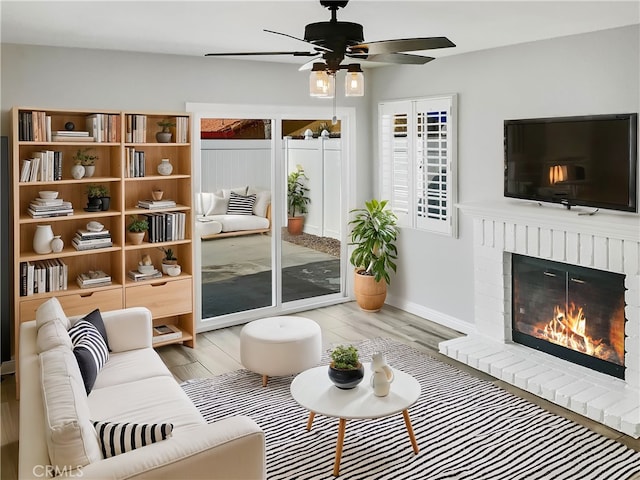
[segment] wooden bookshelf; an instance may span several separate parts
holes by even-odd
[[[135,306],[146,306],[153,312],[154,324],[172,324],[184,332],[181,338],[169,343],[180,343],[195,347],[194,321],[192,219],[192,184],[190,131],[191,121],[190,114],[171,112],[68,110],[13,107],[12,112],[12,220],[14,243],[12,271],[15,327],[15,357],[18,361],[18,338],[20,322],[32,320],[38,306],[55,295],[69,316],[87,314],[96,307],[104,311]],[[126,239],[126,227],[132,216],[150,212],[137,206],[137,201],[150,198],[152,189],[163,189],[165,199],[175,199],[176,206],[166,210],[184,212],[186,218],[183,238],[149,244],[147,235],[142,245],[129,245]],[[67,272],[66,289],[21,295],[23,262],[59,262],[66,264]],[[128,277],[127,272],[136,269],[142,255],[149,254],[157,269],[161,270],[162,252],[158,246],[174,249],[183,273],[176,277],[167,276],[137,283]],[[28,211],[30,203],[44,190],[56,190],[62,200],[72,202],[73,215],[42,218],[33,218]],[[79,251],[71,244],[74,233],[93,220],[101,222],[111,233],[112,247]],[[61,161],[54,175],[29,181],[20,181],[23,162],[42,151],[53,151]],[[55,235],[60,235],[64,243],[63,251],[56,253],[38,254],[33,251],[33,238],[37,225],[50,224]],[[93,177],[76,179],[71,174],[74,153],[83,148],[90,148],[92,154],[98,156]],[[109,190],[111,201],[109,210],[96,212],[84,211],[87,203],[86,187],[93,184],[101,184]],[[112,277],[112,285],[81,289],[76,282],[77,275],[88,270],[103,270]],[[126,153],[131,148],[144,152],[145,176],[130,178]],[[178,125],[171,128],[172,138],[171,143],[158,143],[155,134],[163,129],[156,122],[168,119]],[[54,133],[63,130],[69,122],[74,123],[76,131],[90,131],[91,141],[79,138],[67,139]],[[167,157],[173,166],[172,174],[164,176],[158,173],[157,165]],[[134,138],[129,130],[133,117],[147,127]],[[101,117],[102,128],[97,133],[92,118]],[[152,210],[161,214],[165,210]]]

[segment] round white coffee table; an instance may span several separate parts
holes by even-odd
[[[393,369],[395,378],[391,386],[390,393],[385,397],[374,396],[373,389],[370,385],[371,370],[369,363],[364,363],[365,373],[363,381],[353,389],[343,390],[336,387],[328,377],[328,366],[321,366],[304,371],[295,377],[290,387],[291,393],[295,401],[310,412],[306,430],[311,430],[313,419],[316,414],[339,418],[339,424],[333,475],[338,477],[347,419],[373,419],[385,417],[402,412],[406,428],[415,454],[420,451],[416,441],[407,409],[416,402],[421,392],[421,387],[417,380],[410,375],[398,370]]]

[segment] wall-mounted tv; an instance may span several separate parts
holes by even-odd
[[[637,113],[566,117],[504,120],[504,196],[546,202],[563,203],[567,208],[577,205],[625,211],[637,212],[638,136]]]

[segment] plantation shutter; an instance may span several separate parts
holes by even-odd
[[[381,121],[380,128],[382,168],[381,176],[382,182],[382,198],[389,201],[389,207],[398,216],[398,226],[411,226],[412,204],[411,172],[412,168],[411,157],[412,157],[410,137],[409,133],[411,129],[410,102],[395,102],[380,105],[379,113]]]
[[[415,228],[448,235],[456,235],[456,219],[454,203],[456,199],[456,127],[454,115],[456,96],[448,96],[384,103],[379,104],[380,136],[381,181],[382,198],[389,200],[390,207],[398,217],[400,226]]]

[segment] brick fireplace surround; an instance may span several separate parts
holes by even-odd
[[[474,306],[476,333],[440,343],[440,352],[461,362],[635,438],[640,438],[640,215],[602,211],[593,215],[579,215],[595,210],[577,206],[569,211],[558,205],[540,205],[536,203],[501,200],[457,205],[464,214],[473,217],[474,233]],[[625,379],[619,379],[512,342],[511,337],[511,253],[547,259],[607,271],[625,274],[625,318]]]

